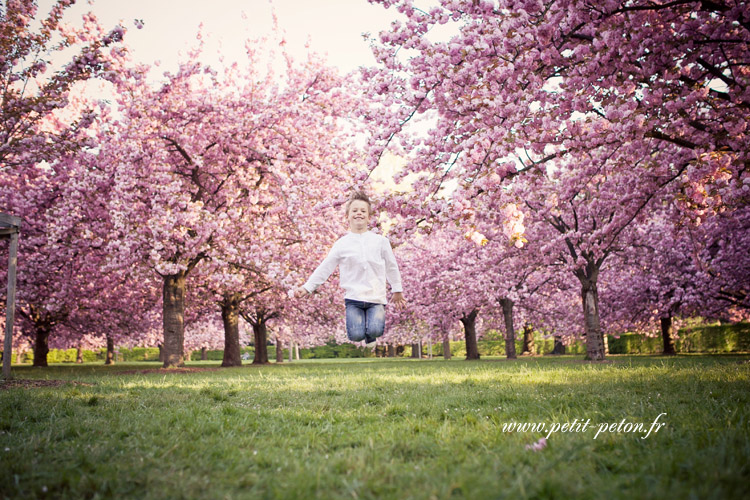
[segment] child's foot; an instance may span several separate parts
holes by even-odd
[[[366,347],[371,348],[375,347],[376,343],[376,339],[372,339],[368,336],[365,336]]]

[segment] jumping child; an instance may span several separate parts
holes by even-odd
[[[370,199],[363,192],[354,192],[346,205],[346,214],[350,231],[334,243],[328,255],[312,274],[306,283],[293,291],[294,297],[301,297],[313,293],[320,285],[324,283],[338,266],[340,270],[340,286],[345,290],[346,324],[348,338],[353,342],[364,340],[368,346],[373,346],[377,338],[383,335],[385,326],[386,279],[390,285],[393,293],[392,302],[399,308],[405,304],[400,273],[389,240],[384,237],[368,230],[371,213]]]

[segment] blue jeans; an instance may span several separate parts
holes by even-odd
[[[385,305],[348,299],[345,299],[346,311],[346,325],[348,338],[353,342],[364,340],[368,343],[383,335],[385,327]]]

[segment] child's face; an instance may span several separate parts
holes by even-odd
[[[366,201],[358,200],[354,200],[351,204],[347,216],[350,230],[354,232],[362,232],[366,231],[369,224],[370,214],[369,206]]]

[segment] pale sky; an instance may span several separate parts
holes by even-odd
[[[162,62],[159,73],[174,70],[189,49],[197,46],[196,35],[202,22],[206,38],[205,61],[210,63],[220,46],[226,61],[243,60],[245,40],[269,34],[272,28],[272,5],[275,10],[280,28],[285,32],[286,48],[297,59],[302,59],[305,53],[305,44],[309,38],[311,51],[324,55],[329,65],[339,67],[344,74],[362,65],[370,66],[375,63],[368,44],[361,35],[366,31],[376,36],[379,31],[389,28],[391,21],[400,16],[395,10],[369,4],[366,0],[240,0],[103,0],[87,1],[79,0],[67,13],[65,20],[80,26],[80,15],[91,10],[107,30],[120,22],[128,29],[126,40],[136,61],[151,64],[158,60]],[[40,14],[47,15],[53,0],[39,0]],[[137,30],[134,23],[136,19],[143,20],[144,28]]]

